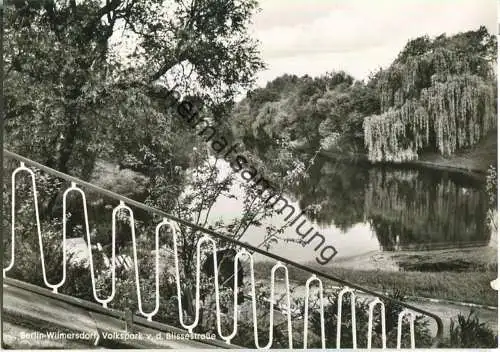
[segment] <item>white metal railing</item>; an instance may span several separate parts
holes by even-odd
[[[368,333],[367,340],[367,349],[371,349],[372,340],[373,320],[373,312],[376,305],[380,303],[381,315],[380,313],[381,318],[382,340],[382,348],[385,349],[386,347],[386,327],[385,310],[385,306],[383,302],[377,297],[374,301],[370,302],[369,307]]]
[[[411,348],[415,348],[415,336],[414,329],[415,315],[410,311],[406,309],[399,313],[398,318],[397,340],[397,348],[400,349],[401,347],[401,339],[403,320],[405,316],[409,315],[409,321],[411,345]]]
[[[357,347],[356,328],[355,293],[350,287],[346,287],[342,289],[338,295],[338,301],[337,305],[338,309],[337,316],[337,341],[336,339],[337,348],[341,348],[341,340],[342,312],[342,308],[343,298],[344,294],[349,293],[351,294],[351,309],[352,331],[352,340],[353,348],[356,349]],[[368,328],[369,332],[372,328],[369,324]]]
[[[308,334],[309,312],[309,308],[310,284],[314,281],[318,281],[319,286],[320,306],[320,313],[321,335],[321,344],[323,349],[327,348],[326,347],[325,334],[324,311],[323,286],[322,281],[313,274],[306,282],[305,298],[304,311],[304,335],[303,339],[304,343],[304,349],[308,349]]]
[[[175,272],[179,313],[179,324],[191,334],[199,325],[200,307],[201,245],[206,242],[211,244],[214,270],[215,295],[217,334],[229,345],[237,334],[238,326],[238,317],[237,300],[239,288],[238,281],[238,264],[245,255],[249,258],[254,339],[255,346],[259,349],[269,349],[273,343],[273,337],[276,270],[283,269],[285,277],[287,327],[289,348],[293,348],[293,343],[291,293],[288,269],[283,262],[303,268],[303,266],[280,257],[271,270],[271,289],[269,321],[269,340],[265,346],[260,346],[259,341],[253,255],[246,249],[250,247],[257,252],[262,251],[247,244],[239,243],[242,249],[237,252],[234,259],[233,320],[232,331],[227,335],[222,334],[221,313],[218,277],[217,245],[209,230],[198,240],[196,250],[196,287],[194,321],[190,324],[185,323],[182,305],[181,276],[179,269],[179,256],[177,243],[180,220],[173,220],[166,217],[156,226],[155,235],[155,305],[152,311],[144,313],[140,284],[134,216],[133,211],[124,201],[127,200],[135,205],[138,203],[86,183],[33,162],[34,166],[57,176],[71,180],[71,186],[63,193],[63,234],[62,238],[63,258],[63,277],[57,284],[48,283],[46,272],[39,213],[35,173],[25,166],[26,159],[9,152],[14,156],[22,159],[20,166],[13,171],[11,178],[11,257],[9,265],[2,270],[4,278],[13,267],[15,259],[16,189],[16,176],[21,172],[27,172],[31,177],[31,181],[44,284],[56,293],[66,280],[66,233],[67,197],[70,192],[78,192],[82,197],[84,218],[94,299],[105,308],[114,299],[116,291],[116,221],[119,210],[128,211],[132,236],[133,262],[139,313],[151,322],[158,312],[160,303],[159,280],[159,235],[161,228],[166,227],[171,231],[173,237]],[[112,218],[111,292],[107,298],[98,297],[95,276],[86,199],[85,192],[76,185],[81,184],[92,187],[96,190],[111,195],[120,200],[120,204],[113,209]],[[326,348],[325,329],[324,295],[323,283],[314,270],[306,269],[313,274],[305,283],[305,290],[303,344],[304,349],[308,348],[309,325],[309,303],[310,285],[317,280],[319,289],[320,337],[322,349]],[[351,300],[352,347],[357,349],[356,322],[356,296],[353,288],[364,290],[354,285],[349,285],[353,287],[344,287],[339,293],[337,299],[337,324],[336,347],[341,349],[342,306],[344,295],[349,292]],[[367,346],[371,349],[374,320],[374,307],[380,305],[380,322],[382,326],[382,348],[386,348],[385,304],[377,297],[369,305],[369,312],[367,339]],[[414,331],[415,313],[405,308],[399,315],[397,331],[397,348],[401,347],[403,324],[404,317],[409,316],[408,322],[410,329],[411,347],[415,349],[415,336]],[[436,319],[439,329],[440,319],[432,314],[399,302],[402,305]],[[341,282],[342,280],[318,273],[326,278]],[[383,296],[365,289],[365,292],[378,296]],[[270,257],[278,257],[272,254],[266,254]],[[157,214],[162,212],[153,209]],[[149,208],[143,204],[142,208]]]

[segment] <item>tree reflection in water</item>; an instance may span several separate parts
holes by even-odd
[[[487,219],[487,199],[483,182],[461,175],[427,169],[404,169],[385,166],[375,167],[366,164],[334,163],[319,159],[310,170],[310,176],[290,191],[298,198],[302,209],[308,206],[315,211],[307,215],[322,226],[333,225],[345,231],[360,223],[369,223],[376,235],[382,250],[386,251],[403,250],[424,250],[458,248],[487,245],[491,235]]]

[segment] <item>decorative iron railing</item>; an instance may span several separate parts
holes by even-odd
[[[93,294],[95,301],[100,303],[105,310],[115,297],[116,291],[116,227],[117,213],[121,210],[127,211],[129,216],[132,236],[133,264],[137,299],[139,313],[152,322],[160,307],[159,236],[160,230],[164,227],[170,230],[173,235],[173,247],[175,270],[175,282],[179,314],[179,324],[190,333],[198,328],[200,308],[201,246],[206,242],[212,246],[213,267],[216,310],[216,330],[219,338],[229,344],[236,336],[238,329],[238,319],[237,300],[239,288],[238,275],[233,274],[233,298],[232,331],[225,336],[222,331],[220,294],[216,239],[228,243],[239,249],[234,258],[234,273],[238,272],[239,264],[245,256],[249,259],[254,343],[258,349],[267,349],[273,347],[273,340],[276,286],[276,273],[280,268],[284,272],[286,303],[280,310],[286,317],[286,326],[289,348],[297,347],[293,342],[292,310],[303,309],[303,347],[308,348],[310,316],[309,302],[312,283],[318,282],[320,326],[319,336],[322,348],[341,348],[342,301],[345,294],[350,294],[351,306],[352,348],[359,347],[356,322],[356,304],[357,295],[367,295],[374,298],[368,305],[367,347],[371,349],[375,319],[374,311],[376,306],[380,306],[379,322],[382,328],[378,333],[381,337],[381,348],[387,348],[386,309],[384,301],[405,308],[398,313],[396,349],[402,347],[402,335],[405,317],[410,330],[410,346],[415,349],[415,336],[414,325],[417,314],[430,318],[436,322],[436,334],[431,344],[436,347],[443,335],[443,324],[439,316],[409,304],[298,263],[206,228],[202,227],[136,201],[55,170],[4,149],[4,157],[13,162],[18,162],[19,166],[11,174],[11,233],[10,262],[3,270],[4,279],[15,264],[16,196],[16,176],[25,173],[30,175],[44,285],[57,294],[60,287],[65,284],[67,260],[66,252],[67,220],[67,196],[72,192],[80,193],[83,201],[83,208]],[[49,283],[46,271],[35,174],[31,167],[72,183],[63,193],[62,278],[58,283]],[[86,196],[82,187],[103,196],[119,201],[112,214],[111,283],[111,293],[106,297],[99,296],[96,284],[96,278],[93,258]],[[137,241],[134,222],[134,213],[131,206],[161,217],[162,221],[157,224],[155,231],[155,290],[154,309],[144,312],[139,272],[137,250]],[[178,246],[179,225],[183,225],[203,234],[196,245],[196,278],[194,319],[189,325],[185,322],[182,301],[181,279]],[[259,344],[256,287],[253,255],[256,253],[276,261],[271,271],[269,310],[269,339],[267,344],[263,346]],[[326,334],[334,334],[334,331],[326,331],[326,322],[333,317],[325,316],[325,293],[323,281],[329,280],[343,287],[337,297],[336,346],[326,346]],[[304,271],[310,275],[305,284],[304,307],[292,307],[289,273],[291,267]]]

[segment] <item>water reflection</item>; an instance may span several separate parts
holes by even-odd
[[[334,225],[346,232],[356,224],[368,223],[374,232],[383,251],[448,249],[488,245],[491,234],[487,224],[487,199],[482,182],[460,175],[426,169],[397,169],[389,167],[376,167],[358,164],[333,163],[325,160],[318,160],[309,171],[309,177],[291,191],[299,201],[301,208],[313,205],[316,211],[308,216],[322,226]]]

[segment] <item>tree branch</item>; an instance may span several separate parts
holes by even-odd
[[[175,58],[170,58],[170,59],[163,63],[163,65],[154,73],[149,77],[149,83],[152,83],[160,78],[179,62],[183,61],[182,60],[174,59]],[[184,58],[184,55],[180,56]]]

